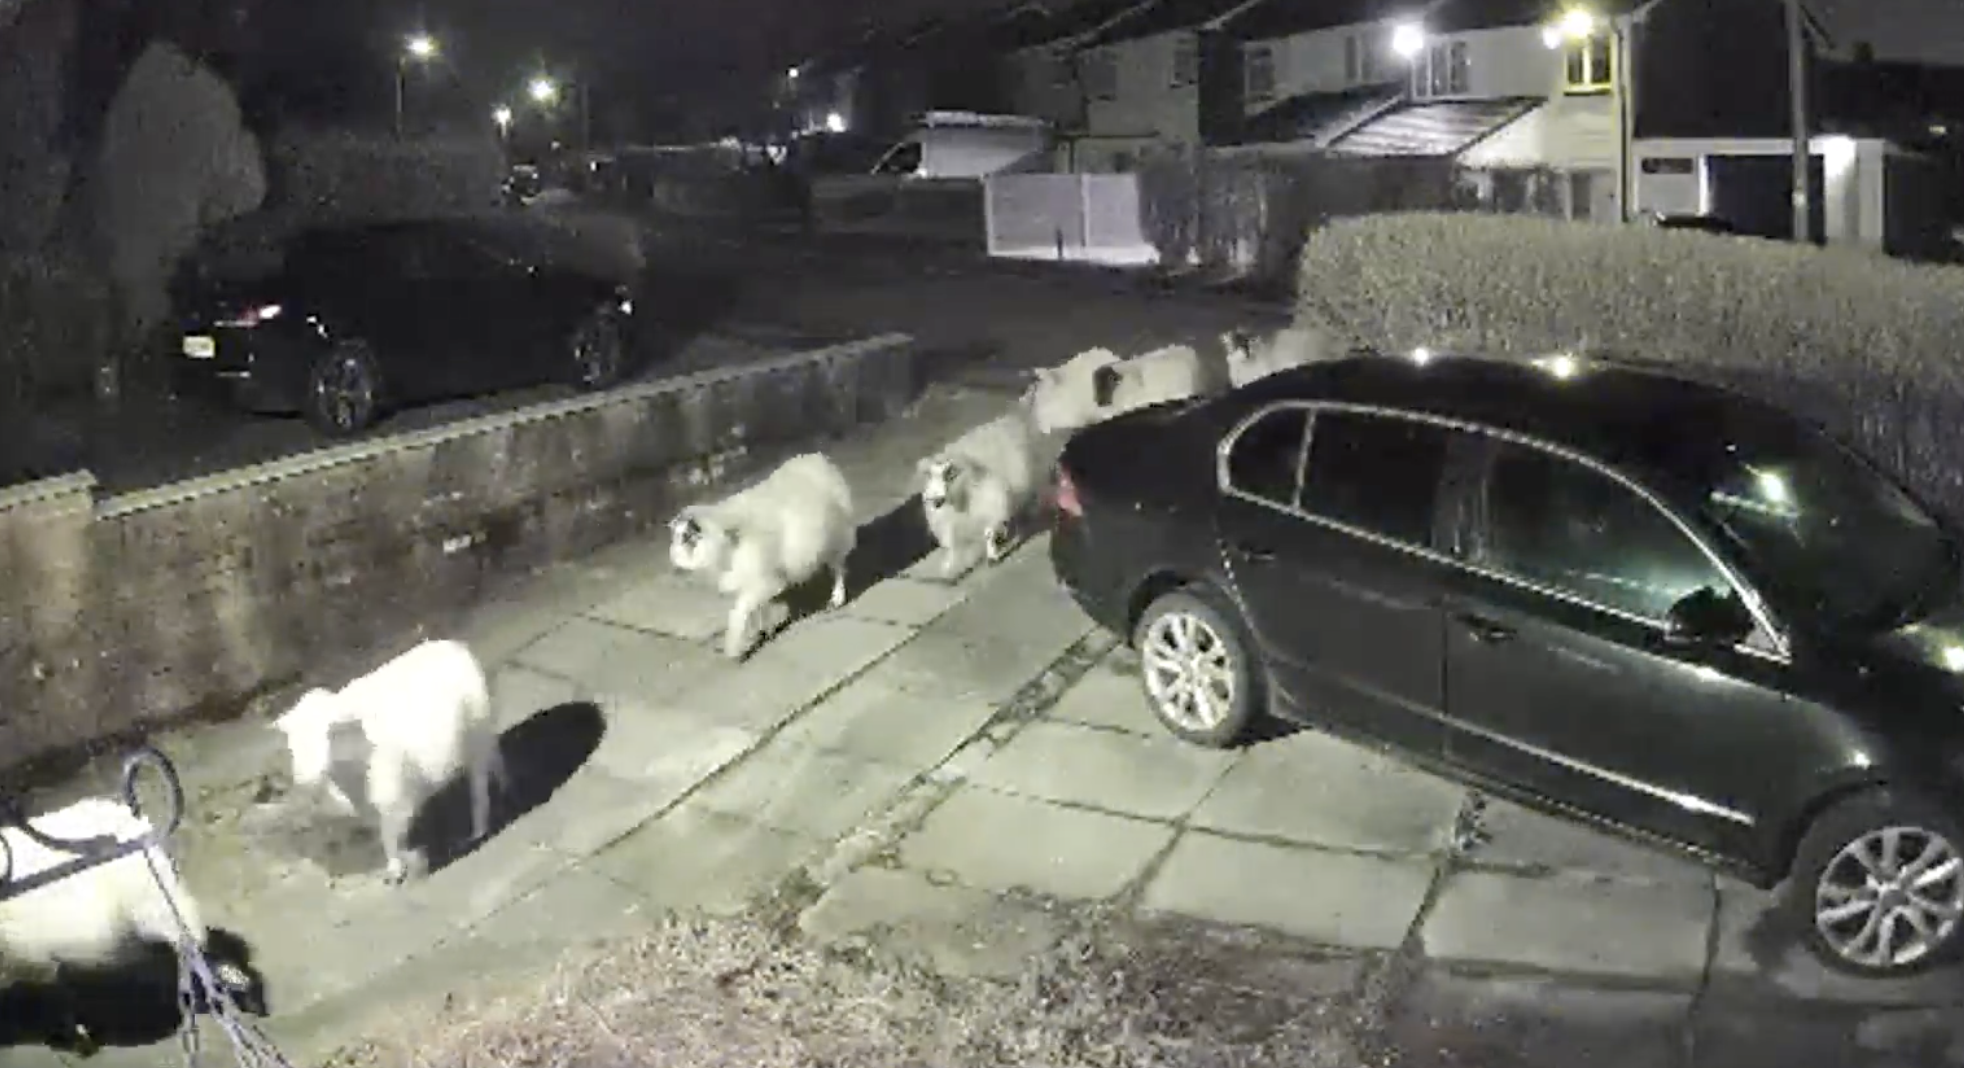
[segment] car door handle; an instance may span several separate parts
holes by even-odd
[[[1486,644],[1492,644],[1511,640],[1515,635],[1515,629],[1477,614],[1463,613],[1456,617],[1458,622],[1465,627],[1474,641]]]

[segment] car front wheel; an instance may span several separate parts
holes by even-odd
[[[1875,790],[1851,797],[1832,806],[1815,821],[1801,841],[1788,891],[1791,919],[1803,932],[1815,954],[1836,970],[1866,977],[1895,977],[1913,974],[1956,958],[1964,930],[1964,827],[1943,808],[1918,797],[1889,790]]]
[[[380,411],[381,381],[378,366],[368,346],[359,342],[342,342],[316,360],[308,372],[305,415],[309,423],[323,433],[337,437],[350,436],[368,428],[374,423]]]
[[[626,352],[626,331],[619,315],[612,308],[601,308],[586,318],[574,332],[569,342],[574,384],[583,390],[603,390],[618,384],[622,376]]]
[[[1189,587],[1163,594],[1145,610],[1134,631],[1134,644],[1140,656],[1144,688],[1153,712],[1169,731],[1187,742],[1212,748],[1229,748],[1245,740],[1263,712],[1263,677],[1250,652],[1238,614],[1227,599],[1204,587]]]

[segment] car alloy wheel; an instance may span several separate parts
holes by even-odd
[[[331,434],[348,435],[366,428],[375,417],[379,390],[373,363],[365,349],[357,345],[341,345],[321,359],[310,378],[310,413],[319,428]]]
[[[1943,834],[1919,826],[1886,826],[1861,835],[1836,852],[1815,882],[1813,918],[1817,934],[1836,956],[1864,970],[1892,970],[1919,965],[1950,944],[1964,915],[1964,861],[1957,844]]]
[[[1245,736],[1260,707],[1261,676],[1253,673],[1237,618],[1225,599],[1204,588],[1194,587],[1171,592],[1153,601],[1139,621],[1133,640],[1140,656],[1144,688],[1154,713],[1171,732],[1192,743],[1221,749],[1236,744]]]
[[[617,382],[622,362],[623,337],[620,324],[609,312],[603,311],[592,316],[577,330],[572,340],[572,353],[577,384],[584,389],[606,389]]]

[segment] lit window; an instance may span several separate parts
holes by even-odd
[[[1175,89],[1197,85],[1199,61],[1197,38],[1190,34],[1181,36],[1175,47],[1170,85]]]
[[[1610,39],[1604,35],[1594,35],[1569,47],[1565,57],[1565,91],[1571,93],[1593,93],[1610,91],[1613,83],[1612,60],[1613,51]]]

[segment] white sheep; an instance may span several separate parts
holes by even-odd
[[[943,550],[942,574],[949,578],[985,559],[998,563],[1008,550],[1017,523],[1029,514],[1037,496],[1039,474],[1038,445],[1039,435],[1030,406],[1019,402],[1011,411],[960,436],[916,465],[924,480],[921,495],[927,527]]]
[[[1240,329],[1227,331],[1222,337],[1230,383],[1237,389],[1259,379],[1281,371],[1340,355],[1337,345],[1326,332],[1298,326],[1283,328],[1264,340]]]
[[[1045,435],[1074,430],[1097,421],[1100,417],[1093,381],[1099,369],[1121,362],[1122,358],[1110,349],[1095,348],[1079,353],[1058,366],[1034,370],[1031,385],[1022,398],[1031,411],[1035,428]]]
[[[1177,345],[1160,348],[1117,363],[1099,367],[1093,373],[1094,397],[1100,416],[1106,418],[1143,407],[1213,394],[1227,387],[1229,379],[1225,354],[1210,356],[1191,346]]]
[[[130,951],[142,943],[167,944],[180,953],[205,950],[210,939],[200,906],[184,886],[172,858],[164,850],[153,845],[84,869],[0,901],[0,981],[53,984],[61,967],[103,968],[125,962]],[[152,835],[152,824],[119,801],[94,796],[29,820],[36,832],[62,843],[106,838],[126,843]],[[0,885],[26,879],[77,859],[76,854],[48,849],[17,827],[0,827]],[[252,981],[231,961],[214,965],[213,976],[231,992],[248,991]],[[74,1016],[74,1003],[63,1001],[67,1027],[86,1041],[87,1035]]]
[[[743,659],[757,642],[789,621],[789,608],[779,598],[829,568],[833,581],[829,604],[836,609],[846,601],[848,560],[857,543],[857,529],[850,486],[836,464],[822,454],[811,453],[790,458],[760,482],[718,502],[686,507],[670,521],[670,560],[679,570],[713,577],[720,592],[734,597],[725,632],[724,653],[732,659]]]
[[[386,858],[385,880],[401,884],[409,874],[408,839],[413,820],[426,800],[459,774],[468,776],[474,841],[489,834],[491,788],[506,777],[488,685],[480,662],[462,642],[426,641],[337,691],[312,689],[274,723],[286,737],[296,785],[321,791],[337,810],[352,815],[360,812],[348,792],[358,790],[375,815]]]

